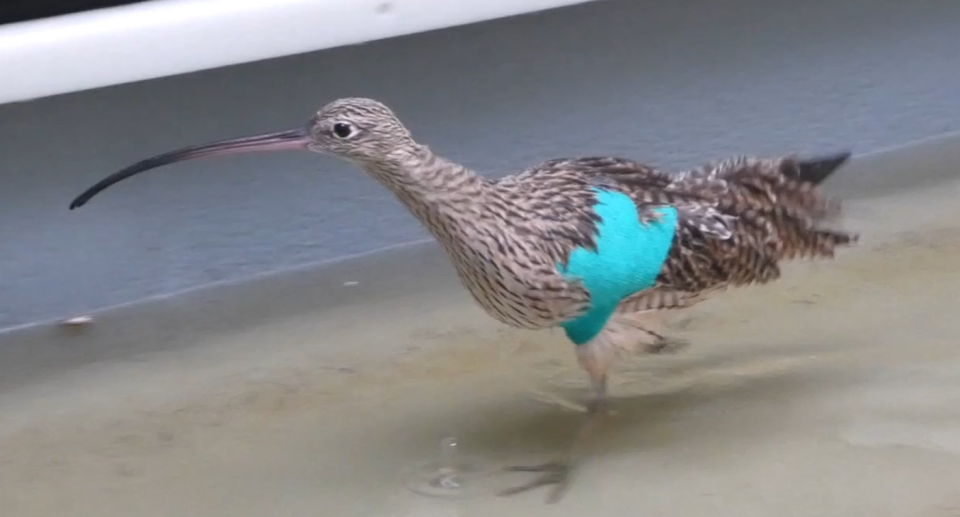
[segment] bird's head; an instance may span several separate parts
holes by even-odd
[[[311,120],[306,128],[307,148],[313,151],[335,155],[352,161],[367,162],[375,162],[395,151],[407,147],[413,143],[410,133],[387,106],[375,100],[362,98],[347,98],[334,101],[321,108]]]

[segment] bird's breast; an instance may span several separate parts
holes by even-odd
[[[516,246],[504,246],[495,239],[473,238],[450,238],[440,242],[449,256],[463,285],[488,315],[501,322],[514,327],[533,329],[552,327],[582,310],[587,297],[581,287],[571,285],[556,269],[548,258],[530,253],[532,247]]]

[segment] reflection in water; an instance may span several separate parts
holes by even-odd
[[[300,317],[209,340],[189,352],[88,369],[74,377],[0,400],[0,514],[20,517],[247,516],[525,516],[545,509],[541,492],[505,499],[490,494],[526,478],[500,470],[509,463],[546,461],[561,451],[577,428],[586,384],[560,334],[515,332],[487,321],[466,299],[453,298],[455,279],[447,292],[413,294],[399,302],[378,301]],[[620,364],[612,389],[614,415],[566,498],[550,511],[556,515],[811,516],[943,516],[960,502],[960,450],[954,437],[960,429],[960,319],[956,318],[957,261],[960,256],[960,186],[950,185],[882,201],[850,204],[851,228],[863,229],[863,249],[842,255],[837,263],[788,268],[780,285],[725,296],[688,314],[676,326],[694,345],[676,356],[635,358]],[[372,357],[389,344],[402,352]],[[426,309],[434,320],[416,317]]]
[[[407,487],[415,493],[431,497],[454,499],[463,499],[489,495],[494,492],[485,482],[492,474],[491,466],[483,464],[479,459],[465,456],[459,450],[459,444],[456,438],[450,437],[442,439],[437,459],[429,461],[412,469],[404,476],[407,480]]]

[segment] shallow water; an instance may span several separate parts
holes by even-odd
[[[685,515],[891,517],[960,515],[960,318],[955,304],[960,278],[955,272],[960,254],[960,182],[849,205],[849,225],[864,232],[861,248],[841,255],[836,263],[792,266],[777,285],[727,293],[673,321],[674,333],[693,344],[677,356],[631,358],[620,364],[612,385],[615,413],[560,505],[545,507],[543,490],[504,499],[491,495],[453,501],[426,498],[404,488],[406,470],[435,457],[442,438],[456,435],[461,451],[493,467],[552,459],[564,449],[583,416],[576,408],[587,394],[584,376],[575,366],[572,350],[559,332],[530,333],[506,329],[483,316],[449,278],[436,289],[331,308],[215,338],[196,347],[119,364],[95,365],[37,386],[6,393],[0,400],[0,514],[7,516],[259,516],[509,516],[548,511],[556,515]],[[493,488],[524,481],[524,475],[495,472],[482,487]],[[398,353],[375,360],[368,351],[385,342]]]

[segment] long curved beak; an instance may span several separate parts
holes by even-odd
[[[121,181],[144,172],[166,165],[182,161],[198,158],[223,155],[264,151],[305,150],[310,142],[310,134],[307,127],[279,132],[233,139],[182,148],[154,156],[131,165],[101,180],[74,199],[69,206],[70,210],[83,206],[100,192]]]

